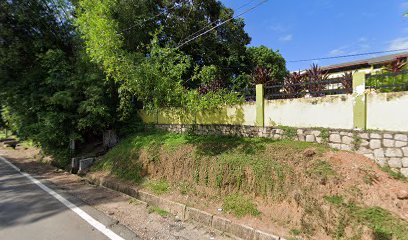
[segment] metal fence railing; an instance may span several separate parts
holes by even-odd
[[[256,91],[255,87],[248,87],[246,88],[240,89],[236,91],[239,95],[243,97],[244,100],[249,102],[250,101],[256,101]]]
[[[298,83],[286,83],[275,85],[265,86],[265,99],[271,100],[274,99],[285,99],[307,97],[305,96],[314,97],[318,97],[330,95],[334,95],[352,93],[352,78],[348,78],[340,77],[326,80],[316,81],[305,81]]]
[[[372,90],[376,90],[380,92],[391,92],[408,91],[408,70],[404,71],[402,71],[394,73],[372,74],[374,75],[368,74],[366,77],[366,88]]]

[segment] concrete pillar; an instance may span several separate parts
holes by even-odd
[[[260,127],[264,127],[264,86],[263,84],[259,84],[257,85],[256,86],[256,126]]]
[[[364,72],[356,72],[353,76],[353,127],[356,129],[366,130],[367,126],[367,95],[365,91],[366,89],[365,85],[366,79],[366,73]]]

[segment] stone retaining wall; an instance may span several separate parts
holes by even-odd
[[[388,166],[395,170],[399,171],[404,175],[408,177],[408,133],[362,131],[348,130],[322,129],[309,129],[282,127],[281,128],[269,127],[242,126],[238,125],[155,125],[156,128],[171,132],[184,133],[190,132],[199,135],[220,135],[250,137],[261,137],[275,139],[280,139],[287,138],[301,141],[321,143],[326,143],[331,147],[336,149],[356,152],[365,156],[373,160],[381,166]]]

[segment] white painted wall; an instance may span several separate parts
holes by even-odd
[[[353,99],[351,95],[336,95],[334,96],[330,96],[315,98],[289,99],[281,100],[271,100],[265,101],[265,126],[275,126],[306,127],[321,127],[328,128],[351,129],[353,128]]]
[[[367,105],[367,128],[370,129],[386,130],[395,131],[408,131],[408,92],[396,92],[392,93],[374,93],[368,94]]]

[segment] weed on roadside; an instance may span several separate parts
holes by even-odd
[[[169,183],[165,180],[148,180],[148,181],[143,184],[143,185],[154,193],[159,195],[164,194],[170,191],[170,187]]]
[[[164,217],[164,218],[169,216],[169,212],[166,211],[158,207],[157,207],[152,206],[148,208],[148,210],[149,214],[154,213],[158,214],[159,216]]]
[[[224,200],[223,209],[228,213],[230,213],[234,215],[239,218],[240,218],[247,215],[258,216],[262,213],[257,209],[255,204],[251,201],[244,197],[238,194],[234,194],[227,196]]]
[[[390,177],[394,179],[403,181],[407,182],[408,180],[408,178],[406,177],[400,172],[393,171],[389,166],[383,166],[385,167],[380,167],[381,170],[389,175]]]

